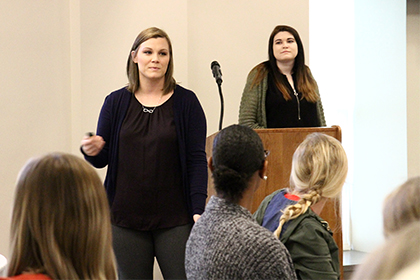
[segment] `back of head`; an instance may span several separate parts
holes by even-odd
[[[46,274],[54,279],[116,279],[116,269],[112,245],[111,229],[108,203],[103,185],[95,170],[85,161],[75,156],[67,154],[55,153],[30,160],[21,170],[17,183],[12,219],[11,236],[11,258],[8,276],[18,275],[26,272]]]
[[[247,189],[249,180],[254,173],[262,168],[265,160],[262,141],[256,132],[250,128],[240,125],[231,125],[218,133],[213,142],[213,177],[216,191],[218,195],[231,202],[237,203],[242,197],[243,192]]]
[[[292,167],[290,178],[290,190],[302,193],[310,193],[315,190],[320,196],[328,198],[335,198],[340,194],[347,175],[348,165],[346,154],[340,142],[333,137],[320,133],[314,133],[309,135],[299,146],[296,150],[293,156]]]
[[[413,177],[397,188],[386,197],[383,206],[383,213],[384,235],[388,236],[406,225],[414,221],[420,221],[420,177]]]
[[[399,272],[420,260],[420,222],[413,222],[396,232],[374,251],[368,255],[361,265],[359,265],[352,277],[353,280],[386,279],[392,279]]]
[[[343,147],[339,141],[333,137],[320,133],[312,133],[299,145],[294,154],[293,157],[289,191],[299,195],[300,199],[295,205],[291,205],[285,209],[283,214],[280,218],[279,225],[274,234],[279,238],[283,224],[289,220],[294,219],[306,212],[308,208],[316,203],[322,198],[334,198],[339,197],[347,175],[348,167],[347,157]]]

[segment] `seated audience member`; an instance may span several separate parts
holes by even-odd
[[[109,208],[104,188],[100,179],[95,170],[85,161],[72,155],[56,153],[29,160],[21,171],[17,183],[12,217],[11,234],[11,254],[8,271],[9,279],[117,279],[116,266],[113,252]]]
[[[358,266],[351,278],[353,280],[365,280],[388,279],[392,279],[395,277],[399,279],[407,279],[411,280],[420,278],[418,274],[413,278],[400,278],[405,275],[397,275],[400,271],[402,274],[404,270],[409,268],[420,261],[420,222],[416,221],[404,226],[405,227],[395,232],[386,239],[386,241],[373,252],[368,255],[361,265]]]
[[[402,228],[414,221],[420,221],[420,177],[413,177],[397,188],[388,195],[384,201],[383,206],[383,219],[384,233],[385,237]]]
[[[419,260],[407,267],[403,269],[395,275],[396,276],[391,279],[395,280],[419,280],[420,278],[420,258]]]
[[[298,279],[340,279],[339,251],[327,222],[319,217],[327,198],[337,198],[340,194],[347,174],[348,166],[346,154],[342,146],[338,140],[330,136],[319,133],[314,133],[309,135],[299,146],[294,153],[290,178],[290,187],[276,191],[264,199],[259,208],[254,214],[256,221],[274,233],[288,249],[292,258]]]
[[[209,159],[209,166],[212,171],[216,195],[211,197],[205,209],[204,213],[194,226],[187,242],[185,266],[188,279],[296,279],[290,256],[283,244],[268,231],[256,223],[248,209],[251,207],[253,193],[258,189],[261,179],[265,178],[267,163],[262,143],[257,133],[248,127],[237,125],[232,125],[219,132],[213,143],[213,157]]]

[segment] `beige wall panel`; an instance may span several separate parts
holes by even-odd
[[[68,1],[37,1],[15,0],[14,1],[0,1],[0,38],[1,42],[0,61],[0,124],[1,130],[0,147],[0,176],[1,180],[0,193],[0,254],[8,255],[10,219],[15,180],[22,165],[31,157],[51,151],[69,151],[70,143],[70,78],[69,73],[70,67]]]
[[[407,3],[407,116],[408,136],[407,134],[408,141],[407,145],[408,151],[408,177],[420,176],[420,109],[419,111],[420,105],[420,2],[417,0],[408,0]]]

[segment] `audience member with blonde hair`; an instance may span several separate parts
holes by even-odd
[[[309,135],[299,146],[294,153],[290,178],[290,187],[276,191],[264,199],[254,216],[260,224],[273,232],[275,236],[281,240],[289,251],[293,261],[296,273],[299,279],[340,279],[339,251],[328,225],[319,215],[328,198],[337,198],[340,194],[347,174],[348,166],[346,154],[342,146],[338,140],[330,136],[319,133],[314,133]]]
[[[108,203],[103,185],[95,170],[84,160],[72,155],[58,153],[55,153],[32,159],[22,169],[18,178],[13,209],[11,231],[11,256],[8,271],[9,279],[117,279],[116,266],[112,245],[111,227]]]
[[[356,280],[392,279],[398,276],[401,280],[404,274],[397,276],[400,273],[414,265],[420,260],[420,221],[416,221],[406,225],[401,229],[395,232],[386,239],[386,241],[373,252],[369,254],[362,264],[358,266],[351,279]],[[404,278],[412,280],[420,278],[418,274],[415,278]],[[413,276],[408,271],[408,275]],[[416,269],[414,266],[412,269]]]
[[[414,221],[420,221],[420,177],[413,177],[390,193],[386,198],[383,204],[383,217],[384,235],[387,237],[408,224]]]
[[[395,277],[398,279],[403,279],[404,275],[410,275],[410,270],[403,274],[403,270],[408,269],[411,265],[415,265],[412,269],[416,270],[415,263],[420,261],[420,177],[413,177],[391,192],[385,199],[383,205],[383,228],[386,241],[373,252],[369,254],[364,262],[357,269],[352,278],[356,280],[361,279],[391,279]],[[405,278],[411,280],[412,278]]]

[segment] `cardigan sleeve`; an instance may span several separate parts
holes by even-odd
[[[319,126],[324,127],[326,126],[326,120],[324,115],[324,111],[322,103],[321,98],[318,87],[317,85],[317,90],[316,92],[319,97],[318,101],[316,103],[317,115],[319,122]],[[316,84],[316,81],[313,76],[309,68],[309,67],[306,66],[307,69],[310,76],[315,82]]]
[[[253,87],[251,87],[253,81],[257,73],[257,69],[252,69],[247,78],[246,84],[242,95],[239,112],[239,124],[247,126],[254,129],[259,129],[266,128],[266,124],[264,123],[265,117],[265,112],[262,111],[261,104],[265,101],[261,100],[266,82],[266,78],[259,84]]]
[[[317,109],[317,113],[321,128],[326,126],[326,122],[324,114],[324,111],[321,99],[321,97],[319,97],[319,99],[316,104]]]
[[[192,214],[202,214],[204,211],[207,195],[207,182],[208,174],[206,153],[205,151],[206,135],[207,131],[205,114],[199,101],[195,94],[191,92],[189,100],[189,109],[185,119],[188,122],[186,134],[186,159],[189,187],[189,192],[191,200]]]
[[[108,165],[108,158],[110,142],[111,132],[111,127],[112,105],[111,95],[108,95],[105,99],[103,106],[102,106],[98,121],[97,130],[96,134],[100,136],[104,139],[105,143],[104,147],[97,156],[89,156],[84,153],[82,148],[81,150],[86,160],[91,163],[94,167],[98,168],[102,168]]]

